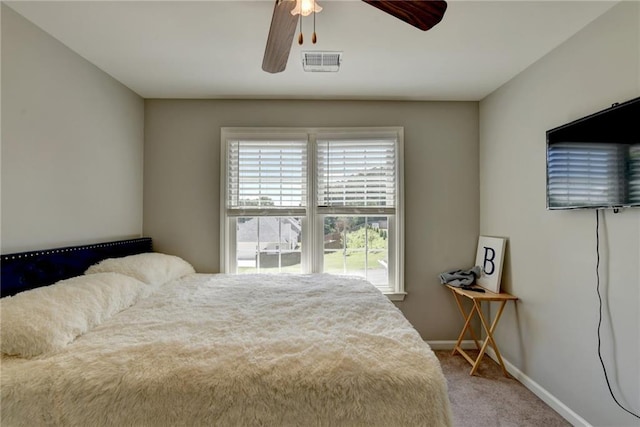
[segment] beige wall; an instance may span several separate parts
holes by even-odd
[[[545,206],[545,131],[570,121],[640,95],[640,2],[622,2],[480,103],[480,197],[481,234],[509,236],[504,287],[521,298],[516,309],[508,307],[497,330],[497,340],[504,357],[590,424],[600,426],[637,426],[638,421],[617,407],[609,395],[597,354],[598,299],[596,289],[595,211],[546,211]],[[617,214],[606,210],[601,226],[601,289],[605,303],[605,316],[602,331],[603,356],[619,400],[632,410],[640,411],[640,338],[638,329],[640,300],[640,209],[630,209]]]
[[[3,253],[69,244],[91,242],[138,235],[142,232],[142,188],[144,105],[140,97],[60,43],[3,4],[2,9],[1,83],[2,123],[1,195],[2,203],[1,244]]]
[[[404,126],[405,133],[406,289],[410,295],[399,306],[425,339],[433,340],[455,339],[461,323],[452,299],[438,282],[437,275],[444,269],[455,267],[468,267],[473,263],[478,232],[478,105],[474,102],[384,102],[319,101],[147,100],[145,104],[145,148],[144,233],[153,237],[156,249],[186,257],[200,272],[217,272],[219,267],[219,193],[220,127],[265,126],[278,127],[299,126]]]

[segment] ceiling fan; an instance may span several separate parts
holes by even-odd
[[[297,4],[295,0],[276,0],[264,55],[262,69],[270,73],[278,73],[283,71],[286,67],[293,40],[297,22],[300,17],[291,13]],[[447,8],[446,0],[361,0],[423,31],[427,31],[441,21]]]

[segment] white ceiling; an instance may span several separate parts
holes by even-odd
[[[450,1],[443,21],[428,32],[422,32],[361,1],[319,0],[324,10],[316,16],[318,43],[314,46],[307,42],[301,47],[294,43],[286,70],[278,74],[267,74],[260,69],[274,4],[274,0],[254,1],[13,1],[6,4],[82,56],[145,98],[269,98],[440,100],[480,100],[560,44],[614,5],[615,1]],[[343,63],[339,73],[306,73],[301,69],[300,50],[343,50]],[[303,20],[305,39],[310,40],[312,21],[310,17]]]

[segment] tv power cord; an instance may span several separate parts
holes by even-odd
[[[596,219],[596,255],[597,259],[596,266],[596,276],[597,280],[596,289],[599,301],[599,318],[597,331],[598,355],[604,374],[604,375],[609,392],[615,403],[622,409],[636,418],[640,419],[639,415],[629,410],[619,403],[612,390],[606,368],[601,353],[601,333],[600,333],[602,321],[602,311],[603,305],[600,290],[600,285],[599,266],[600,262],[599,243],[599,210],[595,209]]]

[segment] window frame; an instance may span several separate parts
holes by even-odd
[[[389,216],[389,232],[388,247],[390,288],[381,290],[393,301],[402,301],[406,295],[404,283],[404,127],[352,127],[330,128],[316,127],[308,128],[302,127],[280,128],[251,127],[247,128],[221,127],[220,188],[220,271],[224,273],[236,271],[235,258],[231,255],[236,253],[236,218],[254,216],[293,216],[302,217],[301,252],[301,273],[321,273],[323,268],[324,242],[324,217],[337,215],[350,216]],[[231,216],[227,205],[228,197],[228,149],[229,141],[242,139],[255,140],[297,140],[301,138],[307,141],[307,206],[302,208],[235,209]],[[390,215],[390,208],[357,208],[349,207],[341,208],[317,206],[317,142],[319,138],[342,139],[395,138],[395,207]]]

